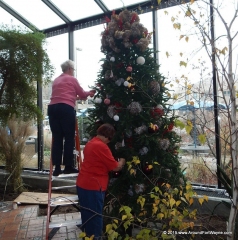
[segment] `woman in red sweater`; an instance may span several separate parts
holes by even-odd
[[[117,171],[121,170],[125,163],[125,159],[120,158],[118,162],[115,160],[107,144],[110,142],[114,135],[115,131],[113,126],[109,124],[103,124],[98,128],[97,132],[97,136],[90,140],[86,145],[84,149],[84,159],[82,165],[81,163],[80,172],[77,179],[77,190],[81,211],[82,225],[81,229],[86,232],[87,236],[91,236],[94,235],[95,239],[99,239],[102,235],[103,223],[103,216],[102,218],[105,193],[108,185],[109,177],[108,173],[111,171]]]

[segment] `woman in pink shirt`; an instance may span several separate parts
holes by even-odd
[[[74,168],[74,158],[73,153],[75,142],[74,143],[75,133],[75,103],[77,99],[85,100],[88,96],[93,97],[95,92],[93,91],[84,91],[74,76],[74,61],[69,60],[60,65],[62,69],[62,74],[54,80],[52,87],[52,91],[51,100],[48,109],[49,122],[52,133],[53,140],[52,147],[52,162],[55,167],[53,174],[53,176],[57,176],[62,173],[67,174],[72,173],[76,173],[79,171]],[[63,155],[63,165],[65,165],[63,172],[61,171],[62,159]]]
[[[98,239],[102,236],[103,224],[103,216],[102,218],[103,211],[105,192],[108,186],[109,177],[108,173],[111,171],[117,171],[121,170],[125,163],[125,159],[121,157],[118,163],[114,158],[107,144],[110,142],[114,135],[115,131],[113,126],[109,124],[103,124],[98,128],[97,132],[97,136],[93,138],[85,145],[84,152],[84,159],[82,163],[80,168],[80,172],[77,179],[77,190],[81,212],[82,224],[81,229],[86,232],[87,236],[90,237],[94,234],[94,239]]]

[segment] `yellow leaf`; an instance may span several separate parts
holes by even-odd
[[[173,207],[176,202],[173,198],[169,200],[169,201],[171,208]]]
[[[152,165],[148,165],[148,169],[152,169],[154,167]]]
[[[174,16],[173,18],[172,16],[171,21],[174,22],[175,20]]]
[[[177,119],[174,121],[175,126],[181,128],[179,129],[183,129],[185,126],[185,124],[181,121]]]
[[[183,55],[183,53],[180,53],[181,58]]]
[[[116,223],[118,223],[118,220],[116,219],[112,220]]]
[[[199,198],[198,200],[201,206],[203,204],[204,200],[203,198]]]
[[[186,67],[187,65],[187,63],[183,61],[180,61],[180,66],[182,66]]]
[[[178,99],[178,94],[174,94],[173,99],[176,100]]]
[[[85,232],[81,232],[79,236],[80,238],[84,238],[86,235],[86,233]]]
[[[191,199],[190,197],[189,204],[192,205],[194,201],[192,197]]]
[[[161,0],[157,0],[158,4],[158,6],[161,2]]]
[[[168,15],[168,11],[164,11],[165,15]]]
[[[186,36],[185,41],[188,42],[189,41],[189,37]]]
[[[127,215],[123,215],[122,218],[122,220],[125,220],[127,217]]]
[[[134,169],[131,169],[130,172],[131,176],[133,173],[135,176],[135,172],[136,173]]]
[[[174,23],[173,26],[174,28],[180,30],[181,28],[181,24],[179,23]]]
[[[180,35],[179,41],[180,40],[184,37],[184,35]]]
[[[224,55],[225,55],[226,51],[228,50],[227,47],[225,47],[219,52]]]
[[[194,226],[194,222],[190,222],[190,224],[189,224],[192,229]]]
[[[204,195],[203,197],[208,203],[208,196]]]
[[[106,232],[108,233],[112,228],[112,224],[107,224],[106,227]]]
[[[169,56],[170,56],[168,52],[166,52],[167,59]]]
[[[152,214],[154,215],[158,210],[158,207],[156,206],[154,206],[152,210]]]
[[[190,2],[192,5],[195,1],[196,0],[190,0]]]
[[[204,134],[200,134],[202,135],[198,135],[198,139],[202,145],[204,145],[206,141],[206,135]]]
[[[192,130],[192,126],[187,125],[186,127],[185,125],[185,129],[188,134],[190,134],[191,130]]]
[[[191,90],[187,90],[186,93],[188,95],[192,94],[191,93]]]
[[[190,17],[191,15],[191,11],[189,10],[187,10],[185,14],[185,16]]]
[[[181,201],[179,200],[177,201],[176,202],[176,206],[178,207],[181,203]]]
[[[164,215],[163,213],[159,213],[158,215],[157,213],[157,218],[160,219],[161,219],[165,216]]]

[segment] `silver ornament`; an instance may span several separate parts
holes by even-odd
[[[166,150],[168,149],[170,145],[170,141],[167,139],[161,139],[157,142],[159,142],[159,145],[161,149]]]
[[[142,110],[142,105],[141,107],[140,103],[136,102],[131,102],[128,106],[127,108],[130,112],[132,114],[137,114],[141,112]]]
[[[143,125],[139,127],[134,129],[134,130],[136,133],[137,134],[141,134],[147,131],[148,128],[144,125]]]

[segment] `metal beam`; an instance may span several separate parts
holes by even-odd
[[[58,7],[49,0],[42,0],[42,2],[43,2],[57,15],[66,23],[68,24],[72,22]]]
[[[142,14],[157,10],[175,6],[183,3],[187,3],[191,1],[189,0],[173,0],[175,1],[170,0],[168,1],[162,0],[160,5],[159,6],[157,1],[154,1],[154,3],[150,2],[152,1],[146,1],[139,4],[135,4],[125,7],[130,11],[134,11],[138,13],[138,14]],[[71,22],[71,27],[75,30],[77,30],[87,28],[93,26],[99,25],[105,23],[105,16],[110,16],[111,12],[109,11],[106,13],[104,13],[96,15],[82,19]],[[61,25],[50,28],[42,30],[46,35],[46,37],[50,37],[62,34],[68,32],[68,28],[66,24]],[[119,13],[123,10],[121,9],[122,8],[114,10],[117,15]]]
[[[0,6],[10,14],[17,19],[27,27],[33,31],[40,31],[37,27],[27,20],[21,15],[18,13],[12,8],[1,0],[0,1]]]
[[[109,11],[109,10],[101,0],[94,0],[100,8],[101,8],[104,13],[108,13]]]

